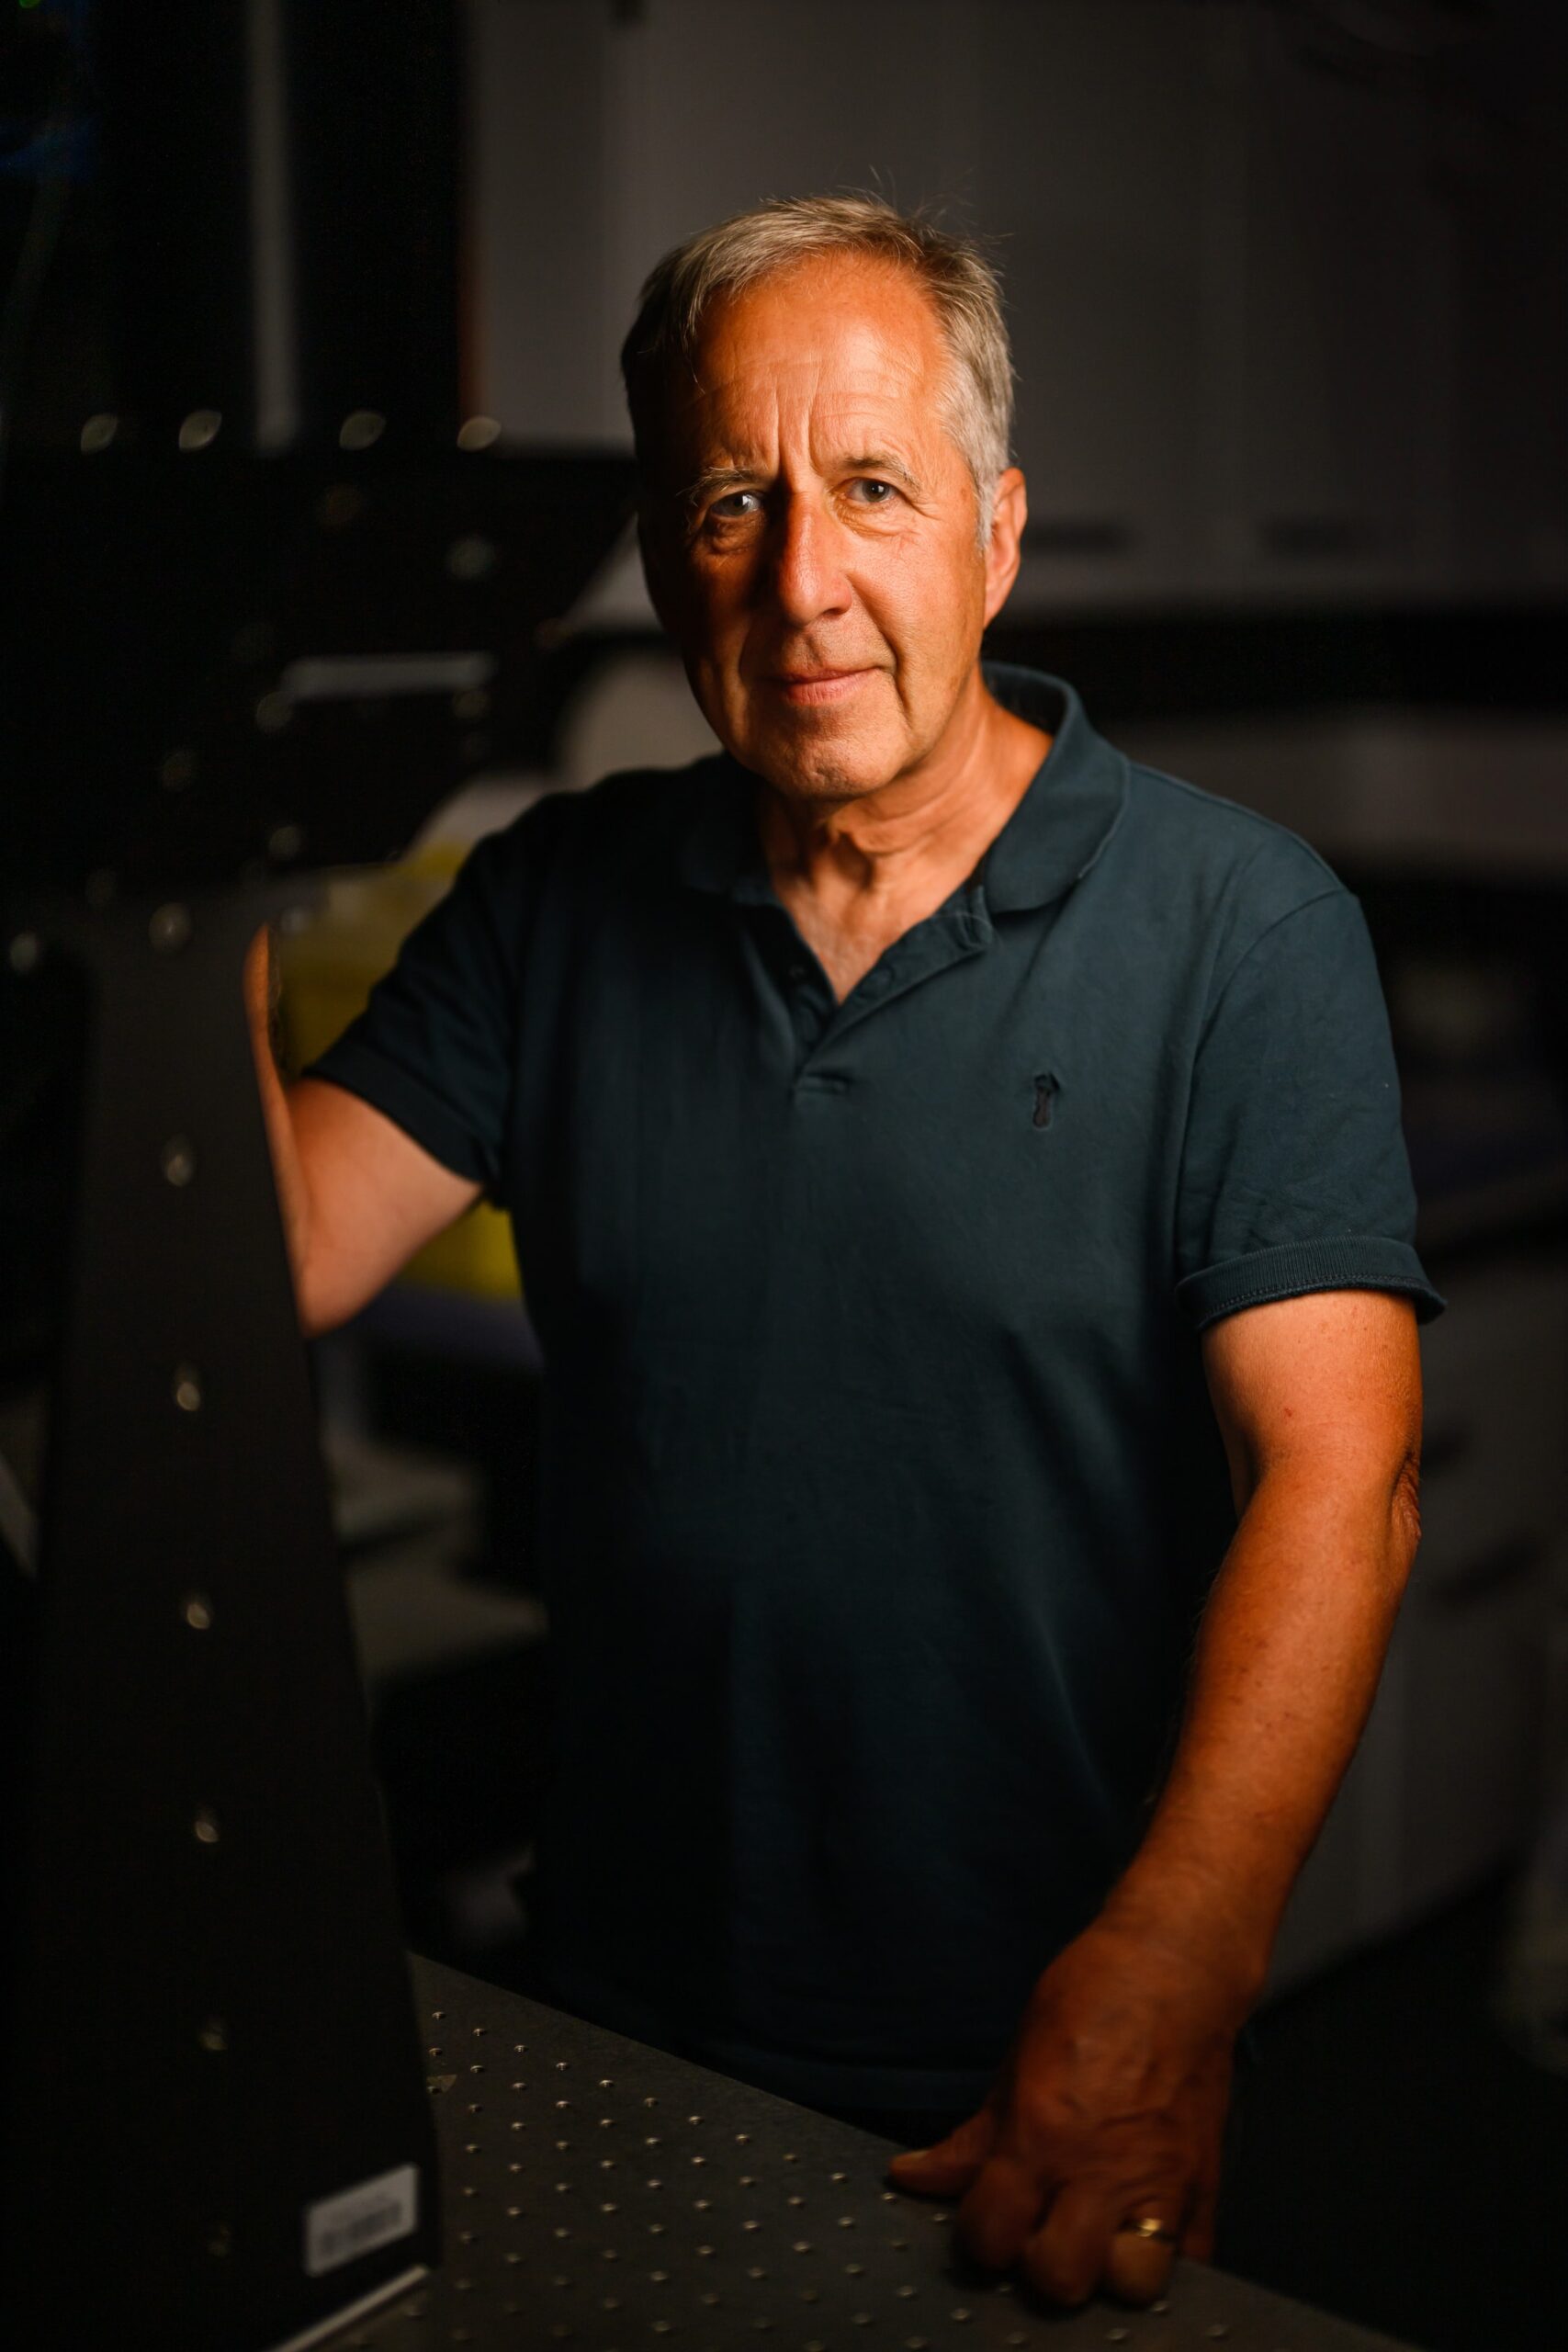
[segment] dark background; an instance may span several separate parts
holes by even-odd
[[[409,138],[363,159],[408,270],[405,330],[387,329],[407,431],[483,418],[494,458],[627,447],[614,358],[644,272],[681,235],[764,196],[869,187],[981,232],[1003,274],[1020,375],[1017,448],[1032,493],[1024,571],[991,648],[1070,677],[1113,741],[1303,832],[1363,899],[1394,1027],[1425,1260],[1450,1310],[1427,1335],[1426,1544],[1367,1741],[1300,1890],[1244,2064],[1222,2261],[1435,2349],[1564,2340],[1568,2294],[1556,2260],[1568,2160],[1568,1867],[1551,1826],[1568,1806],[1568,1547],[1563,1511],[1568,1362],[1568,16],[1550,0],[475,0],[426,11],[431,78],[408,84]],[[537,1352],[494,1250],[460,1242],[310,1353],[411,1940],[501,1979],[523,1965],[547,1632],[529,1573]],[[297,1058],[351,1002],[467,842],[542,790],[578,787],[616,763],[687,758],[706,741],[624,548],[589,594],[470,717],[446,806],[400,876],[301,893],[285,1006]],[[80,50],[95,11],[42,0],[14,9],[0,52],[3,465],[35,483],[96,418],[155,413],[107,288],[129,254],[152,303],[162,280],[106,174]],[[42,989],[0,968],[0,1532],[23,1553],[46,1434],[49,1355],[69,1265],[70,1148],[81,1013],[67,974]],[[265,372],[246,428],[257,447],[288,439],[287,402]],[[350,202],[317,311],[332,318],[366,215]],[[314,86],[325,118],[351,103],[344,62],[324,55]],[[308,388],[325,411],[370,397],[321,369]],[[412,323],[446,301],[454,334],[434,353]]]

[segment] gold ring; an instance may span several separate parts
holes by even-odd
[[[1143,2216],[1124,2222],[1119,2226],[1116,2234],[1132,2234],[1145,2240],[1174,2245],[1178,2243],[1177,2234],[1156,2217]]]

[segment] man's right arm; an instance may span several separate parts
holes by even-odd
[[[481,1186],[441,1165],[392,1120],[342,1087],[305,1077],[286,1090],[275,1058],[271,1023],[276,996],[276,954],[269,927],[262,926],[250,944],[244,972],[244,991],[257,1075],[302,1332],[311,1338],[347,1320],[378,1294],[423,1244],[462,1215],[479,1196]]]

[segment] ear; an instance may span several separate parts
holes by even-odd
[[[1025,477],[1018,467],[1009,467],[998,478],[990,534],[985,556],[985,621],[987,626],[1001,609],[1015,582],[1020,566],[1021,539],[1028,514]]]

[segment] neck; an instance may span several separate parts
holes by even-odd
[[[1051,737],[1004,709],[987,691],[976,666],[939,742],[917,765],[876,789],[840,802],[798,798],[768,785],[758,795],[761,842],[777,887],[840,899],[893,899],[919,886],[922,876],[968,874],[1021,799],[1050,744]]]

